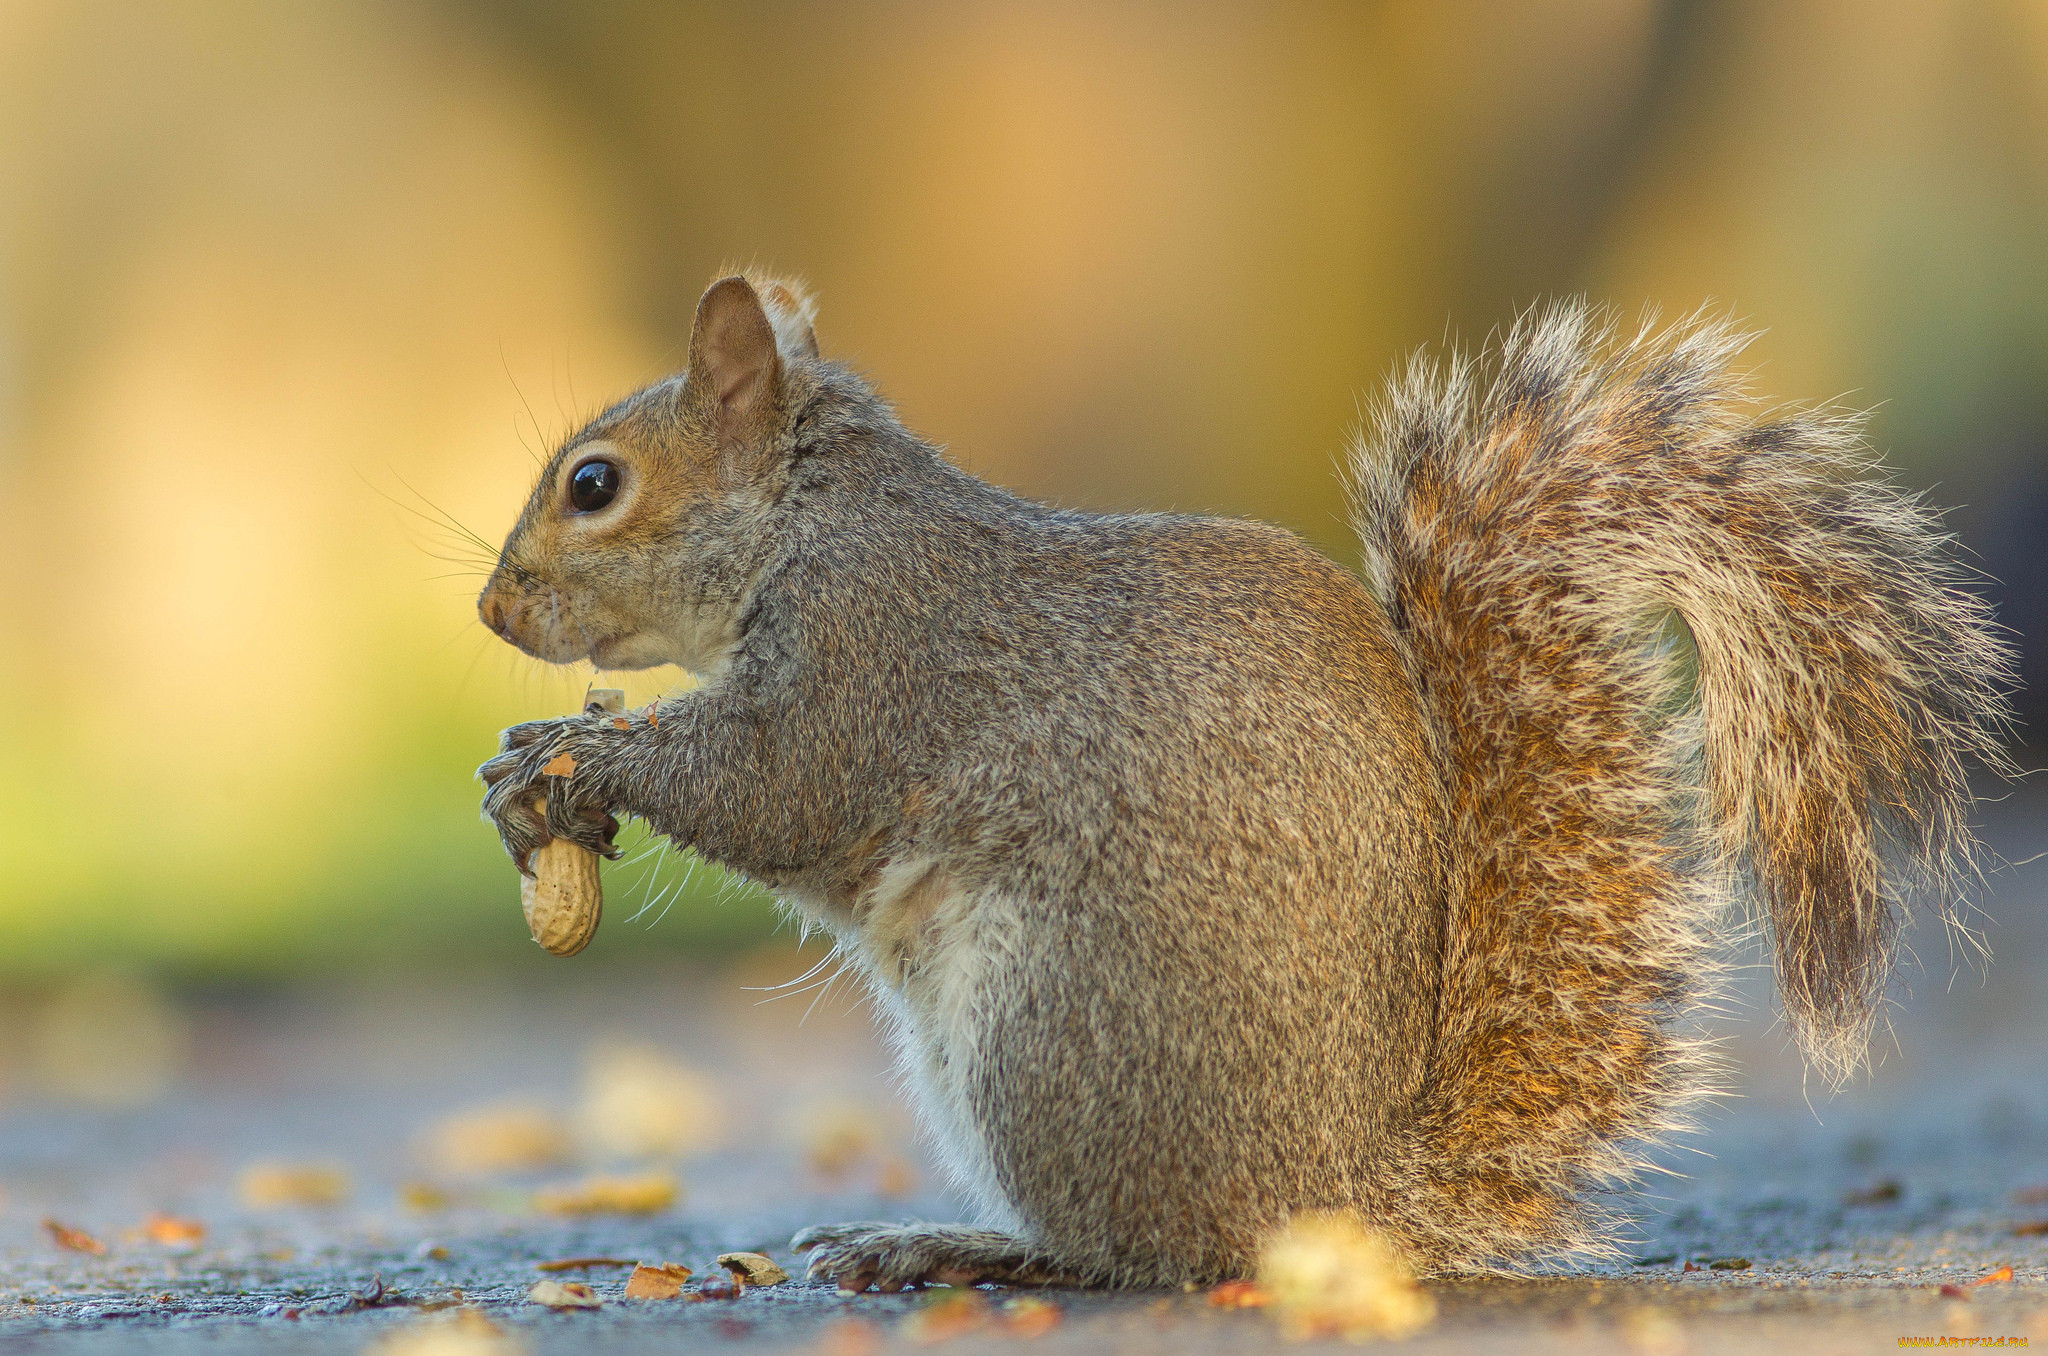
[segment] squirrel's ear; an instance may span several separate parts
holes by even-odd
[[[766,431],[766,422],[772,418],[782,367],[775,331],[754,288],[742,277],[732,276],[715,283],[700,300],[691,341],[688,382],[705,391],[717,417],[721,434],[731,441],[747,441]]]
[[[751,273],[746,275],[760,299],[776,334],[779,351],[785,362],[818,358],[819,350],[813,327],[817,305],[805,286],[797,280],[774,278]]]

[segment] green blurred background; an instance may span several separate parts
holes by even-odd
[[[198,978],[402,964],[539,964],[470,774],[506,723],[568,710],[593,675],[541,668],[484,633],[472,614],[482,569],[451,523],[500,540],[543,453],[589,411],[679,364],[697,294],[725,263],[758,262],[806,276],[822,296],[821,341],[877,379],[915,426],[985,477],[1068,504],[1216,511],[1272,519],[1349,558],[1333,464],[1364,394],[1417,345],[1479,338],[1535,298],[1581,290],[1628,313],[1717,304],[1767,331],[1751,354],[1769,396],[1875,405],[1874,440],[1903,478],[1945,505],[2041,678],[2048,565],[2048,7],[2037,0],[1319,4],[649,3],[3,0],[0,13],[0,773],[0,965],[27,979],[113,963]],[[761,898],[666,854],[613,870],[613,916],[592,954],[732,948],[772,927]],[[625,679],[635,701],[685,680],[658,672]]]

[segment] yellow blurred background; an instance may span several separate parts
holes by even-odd
[[[1877,406],[1872,436],[1901,477],[1945,505],[2041,677],[2048,572],[2048,8],[2036,0],[1318,4],[546,3],[541,0],[4,0],[0,8],[0,922],[0,967],[27,976],[113,963],[197,975],[526,957],[513,873],[477,812],[473,771],[505,723],[567,711],[593,675],[544,669],[486,635],[472,613],[482,566],[454,525],[500,540],[542,455],[588,413],[679,363],[697,293],[724,263],[756,261],[806,276],[820,292],[823,346],[873,376],[916,428],[985,477],[1073,505],[1207,510],[1272,519],[1349,558],[1333,464],[1364,394],[1417,345],[1477,340],[1535,298],[1581,290],[1628,313],[1719,305],[1767,331],[1751,355],[1769,395]],[[613,917],[594,952],[729,947],[771,927],[764,900],[669,853],[613,870]],[[628,676],[636,700],[681,682],[674,672]]]

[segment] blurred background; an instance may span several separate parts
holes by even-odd
[[[545,976],[471,775],[506,723],[570,710],[594,675],[539,667],[483,632],[472,611],[482,569],[461,530],[500,541],[548,449],[609,400],[680,365],[697,295],[725,264],[756,262],[808,277],[822,297],[821,342],[874,377],[914,426],[984,477],[1071,505],[1202,510],[1275,520],[1349,560],[1334,462],[1366,393],[1417,346],[1478,341],[1535,299],[1581,291],[1625,314],[1719,306],[1764,331],[1750,355],[1767,396],[1872,407],[1872,439],[1901,479],[1942,505],[2026,651],[2032,730],[2048,716],[2048,9],[2034,0],[1663,0],[1297,4],[660,2],[6,0],[0,4],[0,946],[0,1086],[61,1086],[87,1050],[140,1052],[109,1096],[145,1095],[193,1044],[173,990],[395,971]],[[613,869],[611,917],[582,968],[737,956],[761,944],[803,969],[759,895],[665,853]],[[635,702],[686,680],[656,672],[623,678]]]

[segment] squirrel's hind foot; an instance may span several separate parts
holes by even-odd
[[[1019,1285],[1056,1285],[1076,1283],[1013,1235],[963,1226],[905,1225],[866,1222],[812,1227],[799,1232],[791,1241],[793,1251],[813,1253],[807,1275],[812,1281],[833,1281],[842,1292],[861,1292],[871,1287],[893,1294],[909,1286],[934,1283],[963,1287],[984,1283]]]

